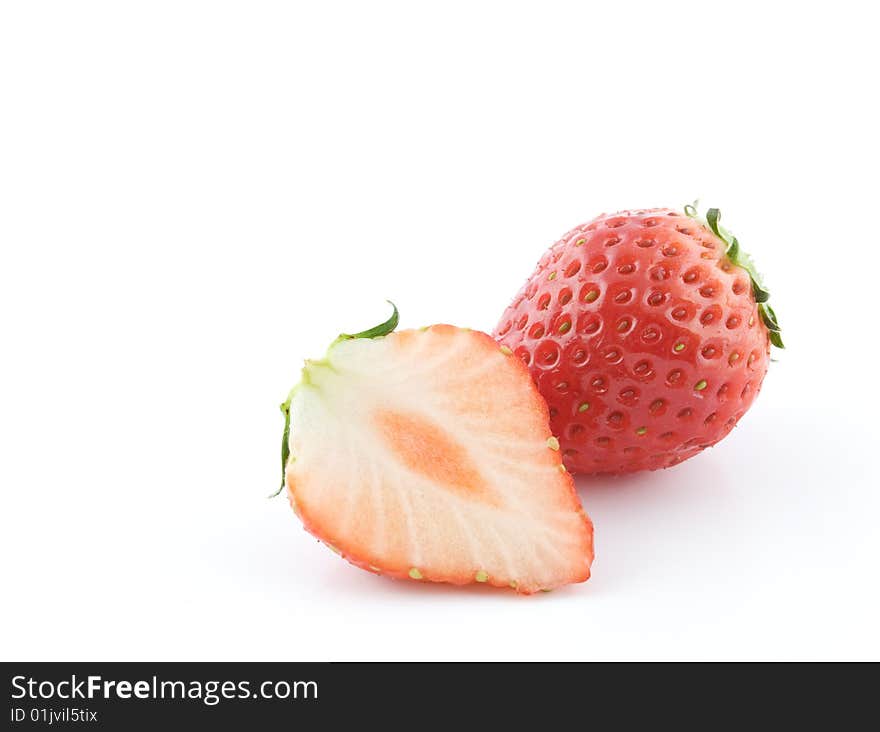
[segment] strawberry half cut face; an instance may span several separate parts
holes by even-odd
[[[373,572],[418,582],[481,583],[530,593],[588,579],[592,556],[592,528],[561,460],[558,441],[550,432],[547,407],[522,363],[486,334],[442,324],[427,328],[365,337],[342,337],[331,346],[324,360],[307,362],[289,403],[290,427],[285,482],[291,504],[309,531],[355,565]]]

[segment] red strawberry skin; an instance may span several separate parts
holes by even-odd
[[[568,471],[584,473],[625,473],[669,467],[691,457],[725,437],[757,397],[769,363],[770,335],[758,312],[748,273],[725,257],[726,244],[704,225],[682,213],[664,208],[604,215],[571,230],[544,254],[532,275],[503,314],[493,336],[526,364],[550,408],[551,430],[558,437]]]

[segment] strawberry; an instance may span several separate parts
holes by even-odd
[[[587,579],[592,558],[592,525],[582,508],[548,425],[548,411],[523,364],[487,334],[446,325],[396,332],[397,309],[388,322],[360,334],[339,336],[322,360],[306,361],[301,381],[281,408],[287,418],[282,449],[284,480],[291,505],[307,530],[355,565],[372,572],[417,582],[484,583],[528,594]]]
[[[601,216],[568,232],[545,253],[533,274],[504,313],[493,335],[526,364],[550,407],[551,427],[562,445],[564,463],[572,473],[622,473],[673,466],[712,445],[728,434],[756,398],[768,366],[770,345],[783,346],[775,314],[767,302],[769,296],[736,239],[719,226],[719,210],[711,208],[703,221],[692,205],[682,213],[667,209],[629,211]]]

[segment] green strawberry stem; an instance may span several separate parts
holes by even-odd
[[[285,402],[279,406],[284,417],[284,426],[282,438],[281,455],[282,471],[281,484],[277,490],[268,497],[273,498],[280,494],[285,484],[285,472],[290,453],[289,446],[290,418],[290,408],[292,400],[298,385],[292,388]],[[388,320],[374,327],[355,334],[340,334],[330,347],[341,341],[363,338],[371,339],[385,336],[394,331],[399,321],[399,312],[393,302],[387,301],[394,309]]]
[[[737,238],[719,224],[721,216],[720,209],[712,208],[707,210],[705,219],[699,217],[696,203],[684,206],[685,214],[706,226],[727,245],[725,256],[735,265],[745,270],[749,275],[755,300],[758,304],[758,310],[764,324],[768,328],[772,345],[781,349],[785,347],[781,337],[781,330],[775,312],[768,302],[770,293],[764,286],[760,276],[750,256],[740,248]]]

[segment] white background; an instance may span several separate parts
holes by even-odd
[[[880,658],[878,568],[877,250],[878,243],[877,42],[867,2],[822,3],[528,3],[7,2],[0,12],[0,446],[2,585],[0,652],[4,659],[757,659]],[[400,305],[404,328],[442,321],[490,330],[547,245],[569,228],[607,210],[682,204],[696,197],[716,207],[765,272],[789,348],[772,367],[758,402],[732,435],[712,450],[668,472],[579,482],[580,494],[596,525],[597,557],[589,583],[530,598],[484,588],[468,591],[388,581],[348,566],[303,531],[283,499],[266,500],[279,479],[280,404],[305,357],[320,355],[336,333],[369,327],[387,316],[386,297]]]

